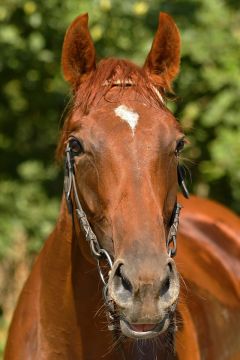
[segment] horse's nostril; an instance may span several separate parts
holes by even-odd
[[[168,293],[172,284],[174,284],[176,277],[176,273],[174,269],[174,265],[171,259],[170,262],[169,260],[166,267],[166,271],[165,276],[160,285],[160,287],[159,296],[162,297]]]
[[[133,288],[132,284],[127,275],[127,269],[125,273],[125,266],[122,262],[120,263],[115,263],[114,267],[113,268],[111,276],[109,280],[109,288],[110,294],[113,299],[120,307],[124,307],[129,306],[132,300],[133,294]]]
[[[170,280],[168,275],[167,278],[166,277],[161,285],[160,290],[159,294],[161,298],[163,296],[168,292],[168,291],[170,287]]]
[[[123,268],[123,264],[120,264],[116,270],[116,271],[115,275],[117,276],[121,279],[121,283],[124,289],[130,292],[132,292],[132,287],[131,283],[124,273]]]

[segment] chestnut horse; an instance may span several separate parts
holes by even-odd
[[[127,359],[240,360],[240,263],[240,225],[238,217],[217,203],[193,197],[188,200],[178,194],[178,199],[183,207],[178,238],[179,246],[175,264],[176,238],[180,208],[177,201],[178,182],[182,185],[184,196],[188,196],[179,162],[179,155],[184,145],[184,134],[179,124],[164,104],[164,94],[171,89],[171,83],[179,71],[180,55],[180,42],[179,31],[170,16],[161,12],[158,28],[149,54],[142,69],[126,60],[106,59],[96,65],[94,46],[89,33],[87,15],[79,16],[70,26],[65,37],[62,56],[62,66],[64,77],[70,84],[74,95],[71,110],[65,122],[58,148],[59,157],[65,158],[65,193],[62,200],[60,214],[55,229],[47,240],[37,260],[22,292],[12,321],[5,353],[5,360],[72,360]]]

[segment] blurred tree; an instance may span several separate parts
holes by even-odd
[[[238,1],[208,0],[131,0],[73,0],[66,2],[59,0],[2,0],[0,6],[0,70],[1,74],[0,133],[0,155],[1,165],[0,186],[1,190],[0,207],[0,279],[4,275],[6,279],[19,262],[19,257],[16,257],[19,242],[24,243],[26,258],[31,259],[38,251],[44,239],[51,230],[57,215],[62,186],[62,172],[54,162],[54,151],[57,141],[61,116],[68,101],[69,89],[62,79],[60,71],[60,53],[65,30],[75,16],[84,12],[89,12],[91,33],[96,46],[98,57],[115,56],[126,58],[142,64],[150,48],[154,32],[157,26],[159,11],[166,11],[172,15],[180,28],[183,48],[181,73],[175,84],[176,94],[180,96],[177,101],[169,104],[183,125],[190,140],[191,145],[185,154],[192,161],[186,162],[191,170],[193,179],[192,190],[197,194],[213,198],[222,202],[236,211],[240,212],[240,140],[239,102],[240,88],[240,14]],[[6,310],[6,299],[12,289],[5,280],[0,287],[2,297],[0,301],[0,309]]]

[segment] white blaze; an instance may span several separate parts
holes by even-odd
[[[120,105],[114,110],[115,114],[123,120],[127,122],[131,129],[133,135],[139,119],[139,114],[130,108],[129,108],[125,105]]]

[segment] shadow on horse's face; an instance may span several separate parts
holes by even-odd
[[[79,198],[101,246],[109,252],[114,260],[108,283],[109,294],[119,314],[122,333],[127,336],[135,338],[150,338],[166,330],[170,324],[174,314],[179,293],[179,282],[174,260],[169,256],[166,246],[166,240],[177,194],[177,181],[178,145],[183,136],[179,126],[173,116],[163,104],[162,87],[167,87],[178,70],[179,54],[174,55],[180,43],[176,43],[172,50],[166,49],[165,54],[155,59],[154,53],[157,41],[163,41],[162,47],[167,45],[163,40],[164,36],[179,42],[178,32],[172,20],[167,16],[162,18],[162,27],[157,34],[143,70],[132,64],[125,61],[105,60],[95,69],[94,52],[87,28],[86,18],[81,17],[76,20],[67,32],[63,50],[63,69],[65,77],[73,86],[75,94],[73,110],[66,124],[62,142],[71,142],[76,147],[75,172]],[[77,48],[82,52],[81,62],[85,64],[79,64],[79,56],[76,56],[76,47],[81,38],[74,39],[79,28],[85,40],[84,45]],[[161,76],[156,80],[156,65],[162,66]],[[98,80],[98,88],[91,85]],[[153,66],[155,72],[150,73]],[[84,46],[88,47],[83,53]]]

